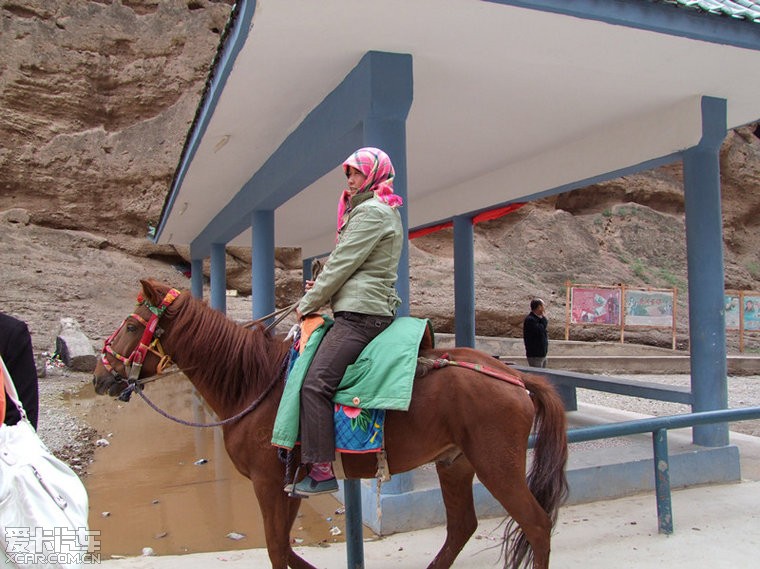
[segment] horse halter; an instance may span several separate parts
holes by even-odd
[[[159,306],[154,306],[140,293],[137,299],[138,306],[146,306],[151,313],[150,319],[147,321],[134,312],[126,319],[122,323],[110,337],[106,340],[103,348],[101,361],[104,367],[116,380],[135,384],[139,378],[143,364],[148,352],[152,353],[160,358],[157,368],[157,373],[161,374],[173,363],[170,356],[166,354],[159,340],[162,330],[156,327],[160,318],[171,304],[179,297],[180,293],[177,289],[172,288],[167,293]],[[142,324],[145,328],[139,344],[128,357],[118,353],[112,347],[113,341],[130,317]],[[110,355],[123,363],[128,376],[127,378],[122,377],[108,361],[107,355]]]

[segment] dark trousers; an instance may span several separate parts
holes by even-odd
[[[301,392],[300,425],[301,433],[301,454],[303,463],[327,462],[335,459],[334,410],[332,399],[348,365],[354,363],[365,346],[392,323],[393,317],[374,316],[348,312],[336,312],[333,325],[325,335],[306,375]]]
[[[546,368],[547,364],[547,356],[541,357],[527,357],[528,365],[532,367],[541,368]]]

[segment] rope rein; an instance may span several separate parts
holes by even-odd
[[[203,428],[222,426],[232,423],[239,420],[243,417],[257,408],[280,380],[282,379],[284,370],[288,367],[290,357],[288,354],[283,360],[283,364],[279,373],[262,392],[261,394],[244,409],[233,416],[223,420],[209,423],[201,423],[188,421],[174,416],[166,412],[160,408],[148,398],[143,391],[142,385],[147,382],[145,380],[131,382],[127,388],[120,394],[118,398],[123,401],[128,401],[131,393],[135,392],[155,411],[166,418],[185,426]],[[154,380],[156,376],[153,377],[149,380]]]
[[[186,426],[203,428],[221,426],[237,421],[258,407],[288,369],[291,357],[290,352],[283,359],[280,372],[256,399],[240,412],[226,419],[210,423],[200,423],[188,421],[171,415],[160,408],[148,398],[143,391],[143,385],[159,378],[173,362],[158,342],[156,329],[159,319],[167,308],[180,294],[176,289],[171,289],[160,306],[154,306],[142,297],[142,292],[138,297],[138,304],[144,305],[152,312],[151,319],[147,322],[136,314],[130,315],[146,327],[139,346],[128,359],[110,349],[110,344],[124,325],[124,321],[105,343],[102,360],[105,367],[117,379],[123,379],[112,367],[106,357],[106,352],[124,362],[126,366],[131,360],[136,360],[128,371],[127,386],[118,396],[119,400],[126,402],[130,400],[132,393],[136,392],[151,408],[166,418]],[[243,324],[243,328],[251,328],[273,316],[280,315],[264,329],[265,334],[272,329],[295,309],[300,300],[287,307],[276,310],[272,313],[256,320]],[[155,375],[144,379],[139,378],[143,360],[148,350],[161,358]]]
[[[148,307],[153,313],[149,323],[134,314],[132,316],[145,325],[145,331],[138,347],[128,359],[109,349],[112,339],[120,332],[121,327],[107,340],[103,352],[103,363],[107,364],[107,369],[111,367],[105,356],[107,352],[118,359],[128,362],[133,362],[127,380],[128,386],[119,394],[118,399],[125,402],[129,401],[132,393],[136,392],[149,407],[164,417],[177,423],[190,427],[205,428],[223,426],[237,421],[256,409],[284,376],[290,365],[292,354],[291,350],[283,359],[280,371],[259,395],[244,409],[232,416],[215,422],[203,423],[189,421],[173,416],[156,405],[144,392],[144,384],[157,380],[172,362],[170,356],[166,355],[158,342],[158,338],[153,338],[158,321],[169,304],[181,294],[173,288],[159,307],[154,307],[138,296],[138,302]],[[434,359],[419,357],[417,363],[428,369],[439,369],[449,366],[454,366],[472,370],[526,389],[525,385],[518,377],[484,365],[471,362],[451,360],[446,352],[441,357]],[[243,324],[243,328],[251,328],[274,316],[279,316],[264,329],[266,334],[292,312],[299,304],[300,300],[287,307],[276,310],[270,314],[256,320]],[[154,353],[161,358],[157,374],[148,378],[140,379],[139,375],[145,355],[148,350]],[[292,458],[288,452],[288,472]]]
[[[262,323],[273,316],[280,316],[276,319],[265,328],[264,332],[268,332],[274,328],[278,324],[293,311],[297,308],[300,300],[286,307],[276,310],[269,314],[255,320],[249,321],[243,324],[242,327],[247,328],[251,328],[258,324]]]

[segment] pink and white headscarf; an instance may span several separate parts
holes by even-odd
[[[393,192],[393,180],[395,173],[391,160],[385,152],[377,148],[365,147],[356,151],[344,161],[343,166],[344,172],[348,172],[348,167],[354,167],[366,176],[365,182],[356,194],[373,191],[378,200],[394,208],[401,206],[403,202],[402,198]],[[342,193],[338,204],[337,219],[337,228],[339,232],[347,220],[350,209],[350,200],[351,194],[347,188]]]

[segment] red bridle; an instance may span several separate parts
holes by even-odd
[[[134,312],[127,318],[105,342],[101,360],[104,368],[119,380],[123,379],[108,361],[107,355],[110,355],[123,363],[128,376],[126,380],[131,382],[138,381],[141,369],[148,352],[152,353],[158,356],[160,360],[157,369],[157,373],[161,373],[172,363],[170,356],[166,355],[159,341],[157,330],[158,321],[168,307],[181,293],[176,289],[172,288],[167,293],[159,306],[152,305],[140,294],[137,299],[138,306],[142,305],[148,308],[152,313],[150,318],[147,322],[140,316]],[[139,344],[128,357],[120,354],[114,350],[111,345],[116,337],[130,317],[142,324],[145,328]]]

